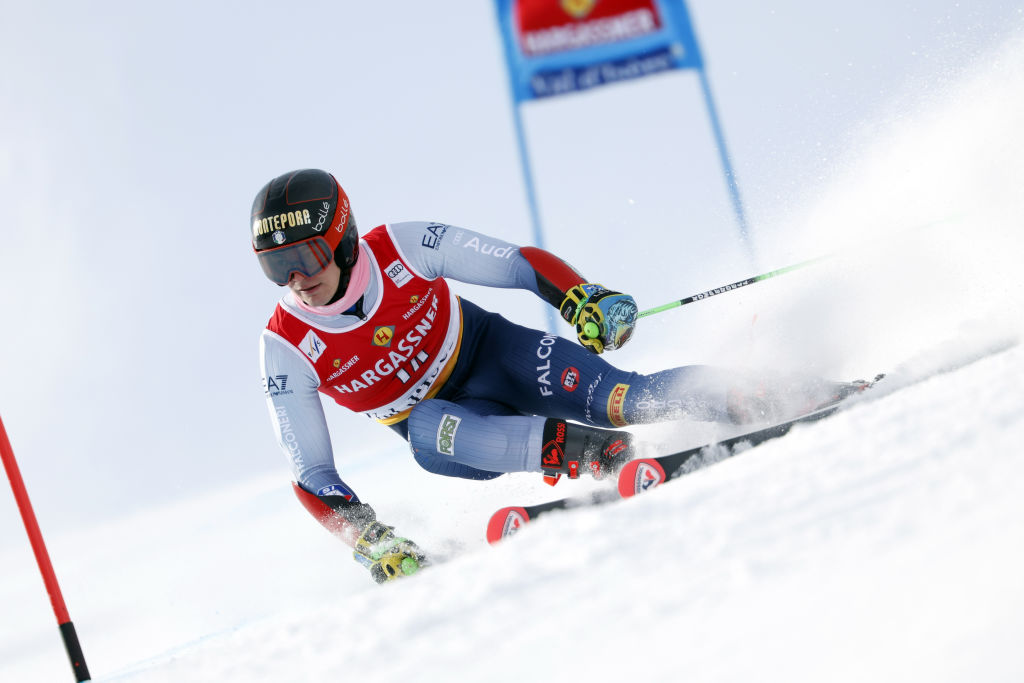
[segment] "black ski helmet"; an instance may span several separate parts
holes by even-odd
[[[358,256],[358,231],[348,198],[342,187],[330,173],[316,169],[304,169],[283,174],[270,181],[256,194],[251,213],[252,244],[261,266],[267,277],[279,285],[286,285],[295,271],[309,278],[326,268],[333,259],[342,271],[342,283],[346,283]]]

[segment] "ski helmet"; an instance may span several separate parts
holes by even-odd
[[[358,256],[358,231],[346,193],[331,173],[316,169],[304,169],[283,174],[270,181],[256,194],[251,211],[252,245],[266,277],[279,285],[286,285],[294,272],[310,278],[328,267],[333,259],[343,272],[341,282],[345,283]]]

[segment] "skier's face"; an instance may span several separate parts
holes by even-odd
[[[311,306],[321,306],[327,304],[338,290],[341,274],[341,270],[333,260],[325,269],[313,276],[307,277],[302,275],[297,272],[293,272],[287,285],[304,304]]]

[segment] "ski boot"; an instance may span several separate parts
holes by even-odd
[[[628,432],[603,429],[570,423],[560,419],[548,418],[544,426],[541,465],[546,483],[554,485],[564,473],[571,479],[579,478],[581,470],[588,471],[596,480],[615,475],[633,455],[632,435]]]

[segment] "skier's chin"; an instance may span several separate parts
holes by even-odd
[[[320,296],[324,288],[323,284],[316,284],[306,289],[299,290],[298,294],[302,301],[308,305],[313,306],[321,305],[322,301],[319,300],[323,297]]]

